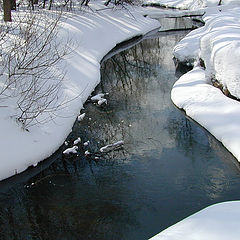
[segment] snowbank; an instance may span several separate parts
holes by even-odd
[[[239,14],[240,8],[232,10],[228,10],[227,12],[223,12],[215,14],[208,15],[205,17],[206,21],[206,25],[204,28],[204,35],[200,39],[200,57],[204,60],[206,68],[206,72],[209,79],[213,77],[217,79],[225,88],[227,88],[232,95],[240,99],[240,12]]]
[[[201,8],[218,6],[219,0],[145,0],[144,3],[147,4],[154,4],[162,6],[169,8],[188,9],[192,9],[192,10]],[[234,4],[239,5],[239,1],[237,0],[222,0],[222,5],[232,5]]]
[[[216,79],[235,97],[240,98],[240,19],[239,8],[228,9],[224,7],[216,9],[208,9],[206,14],[203,19],[206,23],[205,26],[191,32],[182,40],[178,43],[174,49],[174,55],[178,60],[192,63],[199,58],[203,59],[206,69],[204,70],[197,67],[190,72],[180,78],[174,85],[171,95],[173,102],[180,108],[184,109],[187,115],[199,123],[204,127],[212,134],[240,161],[240,125],[238,120],[240,116],[240,103],[227,97],[218,89],[213,87],[210,83],[212,79]]]
[[[199,67],[195,67],[194,69],[181,77],[174,85],[171,94],[172,101],[180,108],[185,110],[187,115],[198,122],[220,141],[239,161],[240,159],[240,126],[239,122],[240,110],[240,103],[225,96],[219,89],[214,87],[207,82],[205,75],[205,71]]]
[[[145,0],[145,3],[148,4],[154,4],[162,6],[169,8],[187,9],[197,9],[202,7],[206,7],[205,2],[206,1],[198,0],[163,0]]]
[[[131,38],[137,35],[141,35],[159,27],[159,22],[142,16],[135,12],[133,8],[126,10],[117,10],[113,11],[108,9],[96,12],[95,10],[105,8],[102,3],[94,2],[89,5],[94,11],[87,11],[80,13],[65,13],[66,17],[61,26],[58,36],[59,40],[69,37],[75,44],[71,54],[65,60],[64,65],[59,66],[66,69],[67,73],[65,79],[62,84],[60,99],[65,99],[67,103],[55,115],[53,120],[46,123],[33,126],[29,129],[29,132],[22,130],[13,117],[17,105],[11,100],[5,100],[4,105],[0,107],[0,130],[1,134],[0,139],[1,155],[0,166],[0,180],[21,172],[25,170],[28,166],[33,165],[49,156],[59,148],[71,130],[73,124],[83,104],[100,80],[100,62],[104,55],[118,43]]]
[[[214,11],[213,10],[209,11],[203,18],[206,24],[202,27],[191,32],[174,48],[174,56],[180,61],[187,61],[193,64],[194,60],[200,58],[204,60],[206,71],[207,79],[215,78],[222,84],[224,88],[227,88],[232,95],[240,99],[240,69],[239,65],[240,59],[240,17],[239,8],[229,9],[220,8]]]
[[[227,240],[225,239],[239,240],[240,230],[238,225],[240,216],[240,201],[233,201],[231,202],[227,202],[216,204],[206,208],[195,214],[170,227],[165,230],[157,235],[151,238],[151,240],[177,240],[181,239],[188,240],[205,240],[209,239],[214,240]]]
[[[187,10],[180,10],[176,11],[175,9],[165,9],[157,8],[149,6],[145,6],[144,8],[140,8],[134,7],[139,10],[137,11],[143,14],[141,15],[146,15],[152,18],[157,19],[166,17],[169,18],[182,17],[203,15],[205,13],[205,9]]]

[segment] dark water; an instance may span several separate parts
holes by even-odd
[[[85,105],[86,118],[80,123],[76,123],[73,130],[68,139],[70,146],[77,137],[81,137],[78,156],[64,157],[60,154],[65,147],[44,163],[49,166],[40,165],[38,175],[33,168],[20,178],[1,183],[0,188],[0,239],[31,240],[133,240],[147,239],[169,226],[197,211],[211,204],[227,200],[240,199],[240,172],[235,160],[216,140],[196,124],[186,119],[182,112],[175,108],[170,99],[171,87],[176,80],[175,69],[171,53],[173,47],[185,34],[177,34],[146,40],[138,45],[115,56],[102,65],[102,82],[95,92],[108,92],[108,104],[100,107],[90,102]],[[119,140],[125,140],[124,148],[105,154],[99,154],[100,147]],[[90,151],[92,155],[84,156],[86,150]],[[89,141],[89,146],[83,146],[83,142]]]

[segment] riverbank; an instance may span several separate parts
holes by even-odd
[[[224,95],[223,92],[238,99],[240,98],[239,63],[239,55],[238,51],[240,40],[240,35],[239,28],[240,24],[239,17],[239,8],[232,8],[218,7],[214,9],[209,9],[203,18],[205,26],[193,31],[189,34],[181,41],[177,45],[174,49],[174,54],[178,61],[188,62],[195,65],[193,70],[178,80],[174,86],[171,94],[173,102],[180,108],[184,110],[187,115],[198,122],[212,134],[240,161],[240,125],[238,119],[240,115],[240,102]],[[219,85],[223,91],[217,88],[212,85]]]
[[[188,116],[196,121],[210,132],[214,136],[240,161],[240,125],[238,120],[240,116],[240,102],[234,99],[240,99],[239,50],[240,37],[239,4],[235,1],[221,1],[226,6],[217,6],[217,1],[201,1],[200,7],[209,7],[204,9],[206,13],[203,17],[205,25],[191,32],[174,47],[174,55],[177,60],[193,66],[192,70],[181,77],[174,85],[171,94],[172,100],[177,107],[184,110]],[[200,240],[207,239],[239,239],[239,233],[236,227],[239,216],[239,201],[227,202],[211,206],[183,220],[168,228],[151,239],[163,239],[167,240],[180,239],[196,239]],[[191,1],[167,1],[159,1],[164,2],[173,7],[196,9]],[[194,3],[200,3],[200,1],[194,1]],[[223,94],[231,95],[231,98]],[[218,84],[218,88],[213,86]]]
[[[62,21],[57,37],[59,40],[68,38],[75,44],[70,53],[59,67],[66,69],[66,74],[59,91],[58,99],[59,103],[65,102],[64,106],[55,113],[52,120],[32,126],[27,131],[23,130],[12,116],[16,110],[17,103],[7,99],[1,104],[7,107],[0,107],[0,129],[1,133],[0,140],[1,149],[0,172],[0,180],[7,178],[23,171],[32,165],[36,165],[40,161],[48,157],[52,154],[61,146],[68,135],[84,103],[100,80],[100,61],[116,44],[136,36],[143,35],[150,31],[159,27],[159,22],[142,16],[131,7],[110,9],[104,6],[102,2],[94,2],[89,4],[90,8],[78,13],[64,13],[64,21]],[[42,117],[44,120],[44,113]]]
[[[240,161],[240,125],[237,120],[240,115],[240,103],[234,99],[240,99],[240,93],[239,50],[240,37],[239,4],[237,8],[236,1],[222,1],[223,5],[218,7],[218,1],[173,1],[166,0],[162,1],[154,1],[155,5],[157,2],[168,7],[190,8],[191,13],[196,7],[196,3],[200,7],[199,14],[204,10],[205,14],[202,18],[206,25],[191,32],[175,46],[173,51],[175,58],[179,61],[189,65],[193,65],[194,69],[180,78],[173,87],[171,97],[175,105],[186,112],[187,115],[196,121],[210,132],[214,136]],[[213,87],[217,85],[219,88]],[[232,98],[227,97],[232,95]],[[228,95],[226,97],[223,93]]]
[[[207,239],[216,240],[223,240],[227,239],[231,240],[235,240],[239,239],[239,232],[238,224],[240,212],[240,201],[234,201],[230,202],[226,202],[213,205],[202,210],[195,214],[172,226],[162,232],[151,239],[152,240],[177,240],[181,239],[190,240],[203,240]]]
[[[153,5],[162,7],[168,9],[166,8],[189,10],[198,10],[202,8],[210,7],[214,7],[214,8],[219,5],[219,2],[221,2],[221,5],[228,6],[239,5],[239,1],[237,0],[221,0],[223,1],[217,0],[146,0],[143,2],[147,5]]]

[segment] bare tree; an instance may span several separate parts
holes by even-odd
[[[133,4],[138,3],[138,1],[130,0],[108,0],[103,4],[106,6],[107,6],[111,3],[113,3],[115,5],[122,5],[123,7],[124,4],[128,4],[132,5]]]
[[[59,103],[58,99],[61,82],[64,76],[64,72],[56,67],[57,65],[68,52],[68,43],[64,42],[64,48],[56,39],[57,30],[59,20],[61,16],[60,14],[51,19],[44,13],[33,13],[29,12],[19,17],[11,28],[5,29],[5,34],[0,34],[0,49],[2,69],[0,73],[0,80],[2,87],[0,94],[1,98],[8,97],[13,97],[17,99],[18,112],[16,118],[22,125],[25,129],[30,125],[38,123],[40,115],[47,112],[50,113],[54,111],[59,107]],[[41,118],[41,122],[44,120]]]

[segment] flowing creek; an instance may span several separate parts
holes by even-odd
[[[185,36],[186,32],[178,32],[174,34],[157,34],[153,38],[147,39],[105,61],[102,65],[102,80],[94,93],[110,93],[106,96],[108,104],[99,106],[89,101],[85,105],[86,116],[83,121],[74,123],[73,131],[67,139],[70,147],[76,138],[81,137],[82,142],[78,144],[79,148],[78,156],[65,157],[61,153],[67,146],[62,146],[57,153],[36,168],[31,169],[16,178],[9,179],[0,183],[0,240],[89,240],[136,240],[147,239],[180,220],[211,204],[223,201],[240,199],[240,173],[238,164],[231,154],[224,149],[221,144],[197,124],[187,119],[182,112],[173,105],[170,98],[170,92],[173,84],[182,73],[176,70],[172,58],[172,50],[175,44]],[[124,146],[116,151],[100,154],[99,149],[107,144],[124,140]],[[88,150],[91,154],[87,156],[83,153]],[[88,141],[88,146],[83,145]]]

